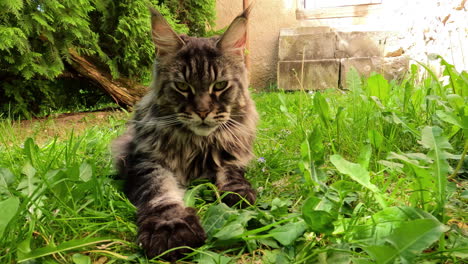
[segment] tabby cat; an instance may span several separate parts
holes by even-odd
[[[184,205],[183,199],[185,186],[192,180],[200,178],[207,178],[213,181],[221,192],[229,192],[223,200],[227,205],[241,204],[244,199],[253,204],[257,195],[244,177],[245,168],[252,156],[252,146],[258,116],[248,90],[247,72],[244,62],[244,52],[249,8],[236,18],[221,37],[205,38],[197,38],[176,34],[158,11],[151,9],[152,38],[157,50],[153,80],[150,91],[136,106],[134,116],[129,122],[127,131],[113,143],[116,166],[120,175],[126,179],[125,191],[129,199],[137,208],[138,240],[149,257],[154,257],[171,248],[182,246],[198,247],[203,244],[206,237],[195,210]],[[187,250],[177,250],[166,254],[165,258],[173,261],[181,257]]]

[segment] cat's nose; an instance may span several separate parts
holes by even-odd
[[[200,117],[201,119],[205,119],[210,112],[209,110],[207,111],[196,111],[196,112]]]

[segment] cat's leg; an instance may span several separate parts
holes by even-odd
[[[244,168],[234,167],[223,167],[217,172],[216,177],[216,185],[221,192],[233,192],[224,196],[223,202],[230,206],[234,205],[241,201],[240,205],[243,207],[247,206],[248,204],[244,202],[241,196],[251,204],[255,203],[256,197],[256,192],[252,189],[251,185],[244,177],[245,172]]]
[[[130,200],[137,208],[138,240],[149,258],[154,257],[169,249],[181,246],[198,247],[204,243],[206,236],[195,210],[196,209],[185,207],[183,200],[184,191],[180,186],[172,172],[153,162],[145,161],[142,157],[134,156],[129,161],[129,165],[126,186],[126,192]],[[173,262],[184,255],[182,254],[190,251],[186,249],[181,249],[168,253],[162,257]]]

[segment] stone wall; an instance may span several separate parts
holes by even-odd
[[[303,27],[295,29],[285,29],[280,32],[279,47],[278,78],[278,86],[287,90],[296,90],[301,89],[314,90],[345,87],[347,72],[353,67],[362,75],[368,76],[373,72],[381,73],[388,79],[394,79],[403,77],[408,69],[408,59],[399,52],[390,52],[386,51],[387,44],[398,41],[395,32],[388,31],[373,31],[345,32],[323,27]]]
[[[359,45],[350,45],[345,41],[341,41],[336,37],[339,32],[393,32],[386,38],[384,43],[375,43],[353,51],[356,58],[366,58],[347,62],[342,60],[343,55],[334,51],[334,55],[341,55],[337,78],[342,78],[343,72],[349,64],[361,62],[365,64],[363,69],[372,70],[370,62],[378,64],[388,68],[398,67],[379,62],[379,58],[402,56],[433,65],[435,70],[438,71],[438,62],[428,60],[432,54],[440,54],[448,61],[454,64],[459,71],[468,69],[468,51],[463,49],[468,46],[468,17],[466,0],[383,0],[379,8],[369,12],[364,16],[321,19],[296,19],[296,0],[256,0],[249,26],[250,33],[251,83],[254,88],[264,88],[276,82],[278,68],[285,67],[293,68],[298,72],[297,66],[283,66],[277,61],[289,51],[280,51],[280,32],[296,32],[315,30],[324,30],[334,34],[335,40],[335,46],[328,46],[326,37],[316,43],[320,48],[315,48],[304,50],[305,57],[318,52],[330,52],[329,48],[341,45],[346,52]],[[217,29],[222,28],[228,25],[233,18],[242,11],[242,0],[217,0]],[[306,67],[301,65],[301,71],[317,75],[316,67]],[[323,70],[331,72],[336,70],[336,65],[331,63]],[[369,56],[365,53],[372,53],[376,48],[380,50],[380,56]],[[311,80],[315,80],[313,75],[309,75]]]
[[[250,68],[250,74],[251,86],[259,89],[267,87],[272,84],[276,83],[276,70],[278,59],[278,42],[280,29],[297,26],[297,22],[295,14],[296,6],[296,0],[256,0],[249,19],[249,44]],[[216,29],[226,28],[234,18],[242,12],[242,0],[217,0],[217,22]]]

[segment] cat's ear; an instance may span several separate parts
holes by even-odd
[[[151,15],[152,38],[155,45],[156,45],[157,55],[159,56],[163,56],[167,54],[172,54],[177,52],[185,44],[184,42],[171,27],[162,15],[155,8],[149,7]]]
[[[248,17],[250,12],[252,8],[252,4],[246,9],[244,10],[242,14],[235,18],[230,25],[217,44],[217,47],[223,51],[232,52],[239,55],[243,55],[247,40],[248,21]]]

